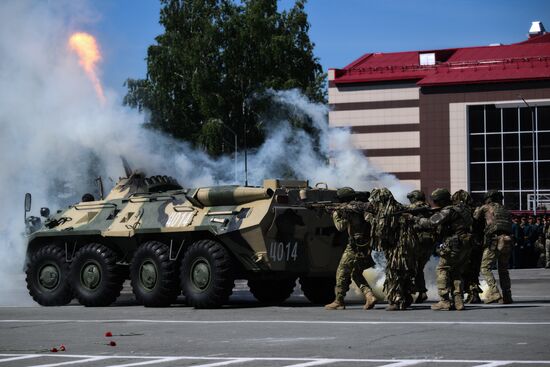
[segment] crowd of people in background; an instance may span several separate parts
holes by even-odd
[[[550,268],[550,246],[546,244],[548,237],[550,222],[550,214],[534,216],[524,216],[514,215],[512,218],[513,223],[512,227],[515,242],[510,260],[510,268],[528,268],[543,267]]]

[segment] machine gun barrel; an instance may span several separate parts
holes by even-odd
[[[345,213],[350,213],[363,214],[366,212],[372,212],[372,206],[368,203],[357,201],[352,201],[350,202],[341,203],[327,202],[322,202],[306,203],[305,207],[309,209],[313,209],[322,210],[331,213],[335,211],[339,211]]]
[[[403,214],[422,215],[431,215],[435,212],[439,211],[442,208],[421,207],[416,207],[418,208],[414,208],[406,209],[394,212],[390,214],[385,215],[384,217],[388,217],[399,216]]]

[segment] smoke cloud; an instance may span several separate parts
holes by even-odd
[[[46,206],[53,210],[78,201],[83,193],[96,192],[93,179],[102,175],[108,189],[123,172],[119,156],[123,155],[136,167],[151,175],[166,174],[174,176],[186,187],[234,183],[234,157],[223,157],[215,160],[183,143],[142,127],[144,116],[120,105],[120,97],[105,89],[105,103],[100,102],[92,84],[79,65],[79,59],[67,48],[67,40],[82,22],[81,15],[87,13],[86,3],[77,1],[35,2],[24,0],[8,0],[0,2],[0,126],[0,257],[3,261],[0,274],[0,305],[33,305],[33,301],[20,290],[25,290],[23,269],[25,257],[23,202],[25,191],[33,194],[33,214],[37,215],[39,207]],[[315,152],[313,140],[306,133],[296,133],[287,121],[270,121],[265,127],[278,127],[267,130],[266,143],[249,155],[249,183],[257,186],[266,177],[282,177],[289,174],[316,182],[327,182],[331,187],[351,186],[357,189],[369,189],[376,186],[389,187],[397,198],[403,200],[408,189],[393,176],[374,169],[359,151],[353,150],[349,131],[329,129],[327,125],[327,107],[312,103],[296,91],[270,91],[271,97],[280,103],[290,104],[297,112],[310,117],[320,132],[321,154],[331,154],[333,164],[329,164]],[[242,156],[238,158],[239,175],[244,183]]]

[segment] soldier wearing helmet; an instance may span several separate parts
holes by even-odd
[[[513,242],[512,237],[512,225],[510,213],[502,204],[502,194],[496,190],[489,190],[485,196],[485,204],[474,211],[474,219],[484,224],[484,234],[483,253],[481,263],[481,272],[489,287],[489,293],[485,300],[485,303],[499,302],[507,304],[513,302],[511,292],[511,284],[508,269],[508,264]],[[497,287],[495,279],[490,269],[496,260],[502,292],[502,296]]]
[[[345,309],[344,297],[349,289],[352,279],[361,290],[365,297],[365,303],[364,310],[372,309],[376,303],[376,299],[369,284],[363,275],[363,271],[373,266],[374,262],[371,256],[370,238],[370,227],[362,215],[354,211],[346,211],[344,206],[341,210],[335,210],[333,213],[333,221],[338,231],[347,231],[348,235],[348,243],[341,258],[336,274],[335,299],[332,303],[326,305],[324,309],[333,310],[340,310]],[[342,203],[348,203],[349,206],[353,206],[355,200],[363,200],[368,197],[368,193],[364,192],[358,193],[349,187],[344,187],[337,190],[337,196]]]
[[[461,206],[453,205],[449,191],[446,189],[438,188],[432,192],[431,198],[437,208],[442,208],[438,212],[434,214],[429,218],[416,218],[418,227],[426,229],[437,229],[438,241],[442,241],[439,247],[440,260],[436,270],[436,279],[440,301],[430,307],[434,310],[450,310],[454,301],[455,310],[463,310],[464,306],[462,296],[462,269],[470,246],[471,230],[472,223],[471,214],[465,211]]]
[[[421,229],[423,230],[417,230],[418,244],[415,248],[416,266],[415,284],[416,292],[418,293],[416,298],[415,303],[421,303],[427,300],[427,291],[424,274],[424,267],[429,260],[434,250],[434,237],[431,230]],[[425,207],[426,208],[430,208],[429,204],[426,203],[425,196],[423,192],[419,190],[414,190],[406,195],[410,202],[408,208],[413,209]],[[418,213],[418,217],[426,217],[426,216]]]
[[[483,227],[475,220],[472,227],[471,249],[464,266],[463,279],[464,283],[463,285],[464,291],[468,293],[468,296],[465,301],[467,303],[479,303],[481,302],[479,294],[480,294],[481,290],[479,282],[479,278],[482,254],[482,250],[481,246]],[[472,215],[475,209],[475,205],[471,196],[467,191],[461,189],[455,192],[452,196],[453,204],[461,206]]]

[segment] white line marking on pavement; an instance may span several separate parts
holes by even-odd
[[[109,367],[123,367],[138,366],[168,362],[176,361],[177,360],[181,358],[175,357],[166,357],[164,358],[152,359],[144,361],[138,362],[134,362],[122,364],[112,365],[106,366]]]
[[[0,359],[0,363],[13,361],[18,360],[34,358],[38,357],[34,355],[23,355],[21,356],[17,356],[8,358]]]
[[[205,364],[197,365],[193,365],[193,367],[210,367],[223,366],[238,363],[244,363],[254,361],[256,360],[253,358],[237,358],[239,359],[234,359],[227,361],[217,362]]]
[[[309,321],[303,320],[164,320],[142,319],[92,319],[88,320],[70,319],[38,319],[34,320],[30,319],[1,319],[0,323],[122,323],[175,324],[270,324],[304,324],[337,325],[533,325],[537,326],[550,325],[550,321],[525,322],[517,321],[352,321],[325,321],[313,320]]]
[[[424,360],[411,360],[407,361],[400,361],[393,363],[382,365],[376,367],[399,367],[415,365],[417,364],[427,362]]]
[[[339,362],[339,360],[329,359],[330,360],[324,359],[317,359],[319,360],[315,360],[308,362],[302,363],[289,365],[283,366],[286,367],[306,367],[323,365],[328,364],[335,363]]]
[[[78,363],[81,364],[88,362],[101,361],[108,363],[113,360],[131,360],[123,364],[111,365],[108,367],[121,367],[140,366],[165,362],[184,361],[205,361],[206,363],[194,366],[197,367],[210,367],[223,366],[237,363],[256,362],[257,365],[262,365],[262,362],[278,362],[295,363],[285,367],[300,367],[315,366],[336,363],[373,363],[382,364],[377,367],[399,367],[410,366],[418,364],[437,363],[469,364],[478,367],[493,367],[511,364],[537,364],[550,366],[550,360],[471,360],[439,359],[364,359],[342,358],[264,357],[232,357],[194,356],[151,356],[119,355],[83,355],[61,354],[0,354],[0,357],[16,358],[20,357],[33,358],[43,357],[62,358],[76,358],[76,360],[31,366],[29,367],[54,367]]]
[[[80,364],[84,363],[97,361],[106,359],[106,357],[94,356],[96,357],[91,357],[83,359],[79,359],[65,362],[54,363],[46,364],[34,365],[28,367],[53,367],[66,365],[75,364]]]

